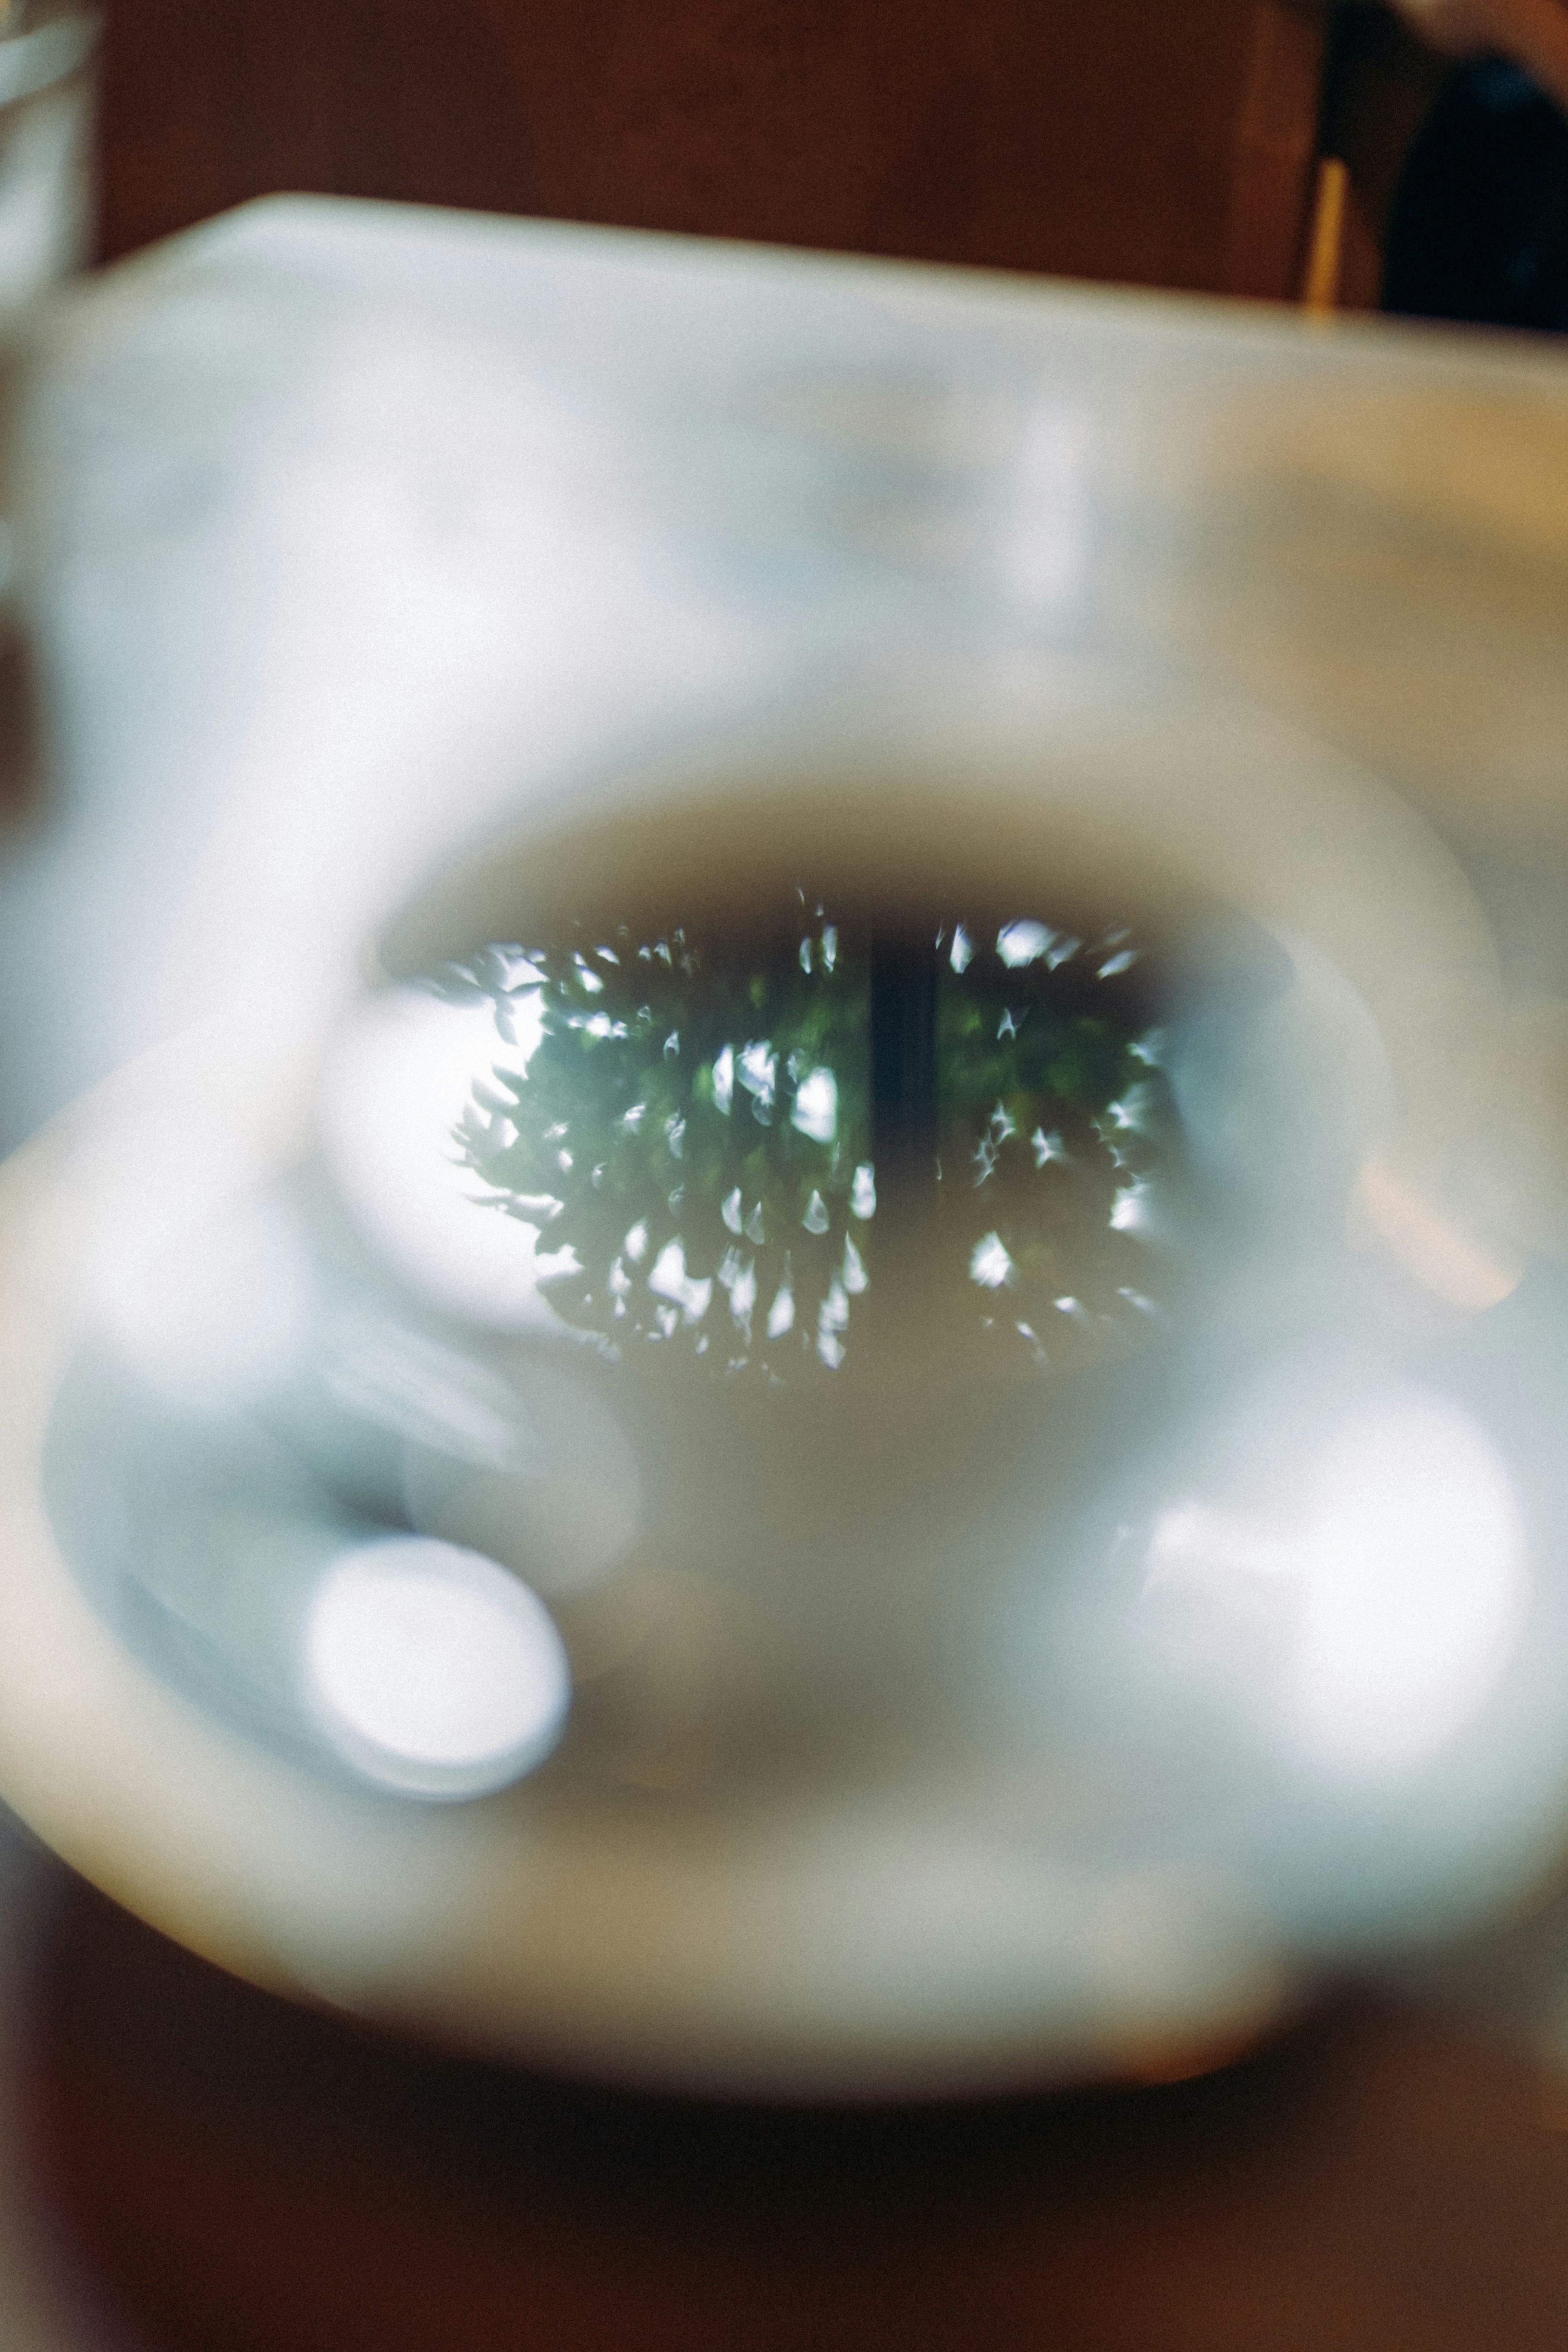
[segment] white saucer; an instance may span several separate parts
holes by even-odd
[[[1451,1869],[1440,1841],[1407,1885],[1379,1896],[1379,1857],[1409,1843],[1405,1794],[1379,1794],[1351,1843],[1356,1901],[1314,1913],[1247,1860],[1298,1840],[1303,1884],[1341,1862],[1345,1792],[1252,1779],[1247,1738],[1225,1752],[1242,1832],[1207,1837],[1170,1772],[1184,1733],[1139,1720],[1140,1688],[1021,1752],[1015,1741],[938,1751],[921,1770],[838,1784],[808,1776],[748,1792],[697,1780],[594,1787],[546,1777],[468,1804],[434,1807],[354,1787],[231,1731],[141,1660],[92,1604],[63,1556],[42,1491],[45,1437],[61,1382],[97,1309],[105,1265],[135,1262],[298,1162],[308,1149],[315,1060],[306,1024],[276,1004],[192,1032],[98,1090],[18,1154],[0,1177],[0,1796],[75,1868],[162,1930],[257,1983],[478,2049],[616,2079],[790,2097],[921,2096],[1127,2074],[1165,2075],[1212,2063],[1289,2011],[1324,1963],[1459,1924],[1521,1895],[1552,1864],[1562,1842],[1568,1743],[1552,1720],[1531,1761],[1500,1776],[1495,1871],[1479,1868],[1490,1817],[1467,1818]],[[1327,874],[1281,867],[1262,815],[1254,827],[1277,892],[1342,915]],[[1363,839],[1389,855],[1419,840],[1397,808],[1371,803]],[[1085,1796],[1111,1790],[1121,1825],[1097,1842],[1083,1835]],[[1405,922],[1382,984],[1397,999],[1422,926]],[[1439,861],[1432,970],[1454,950]],[[1552,1578],[1535,1649],[1562,1640]]]

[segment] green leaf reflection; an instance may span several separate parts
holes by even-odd
[[[924,1077],[930,1115],[899,1129],[926,1139],[897,1165],[886,1071],[876,1067],[879,939],[836,925],[818,915],[783,948],[742,947],[679,928],[645,937],[626,924],[568,946],[490,948],[437,979],[444,993],[489,998],[508,1037],[522,999],[532,999],[541,1032],[523,1076],[503,1067],[476,1081],[457,1142],[496,1208],[541,1224],[546,1295],[558,1312],[621,1355],[653,1349],[701,1360],[731,1375],[797,1377],[909,1342],[911,1313],[922,1318],[921,1344],[1055,1367],[1128,1338],[1154,1315],[1159,1257],[1150,1240],[1177,1139],[1135,942],[1120,928],[1088,944],[1037,922],[991,929],[945,923],[915,951],[900,942],[895,988],[922,987],[931,1003]]]

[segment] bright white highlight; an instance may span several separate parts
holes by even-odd
[[[500,1329],[536,1324],[559,1329],[559,1320],[538,1292],[534,1269],[539,1227],[485,1206],[479,1179],[461,1163],[454,1130],[470,1105],[475,1079],[483,1082],[499,1065],[521,1072],[542,1033],[536,993],[510,1001],[517,1046],[505,1045],[488,1001],[453,1004],[420,990],[394,987],[366,999],[351,1021],[327,1069],[319,1106],[324,1154],[340,1192],[380,1254],[412,1290],[466,1319]]]
[[[819,1310],[817,1345],[818,1357],[830,1369],[837,1369],[843,1362],[845,1349],[839,1335],[847,1326],[849,1316],[848,1298],[843,1285],[835,1278]]]
[[[1530,1587],[1523,1533],[1509,1473],[1485,1434],[1466,1414],[1436,1399],[1400,1399],[1369,1412],[1338,1433],[1321,1457],[1308,1498],[1309,1521],[1300,1551],[1300,1622],[1286,1693],[1300,1735],[1317,1758],[1347,1767],[1398,1766],[1437,1749],[1477,1714],[1500,1680],[1521,1631]]]
[[[539,1765],[558,1742],[570,1707],[571,1677],[563,1645],[549,1614],[528,1588],[488,1558],[426,1537],[392,1536],[345,1551],[328,1570],[309,1604],[304,1642],[306,1685],[315,1715],[342,1753],[366,1776],[404,1791],[433,1798],[468,1798],[503,1786]]]
[[[1055,934],[1047,926],[1035,920],[1020,920],[1006,926],[999,931],[996,942],[997,952],[1002,961],[1010,969],[1024,967],[1044,956],[1055,939]]]
[[[811,1139],[825,1144],[832,1143],[837,1133],[838,1088],[835,1074],[830,1068],[821,1067],[809,1072],[797,1087],[792,1117],[792,1125]]]
[[[735,1077],[733,1048],[727,1045],[714,1061],[712,1074],[713,1096],[716,1108],[726,1117],[731,1114]]]
[[[1118,1191],[1114,1198],[1110,1222],[1113,1229],[1125,1232],[1139,1232],[1146,1229],[1149,1220],[1147,1202],[1149,1187],[1143,1180],[1135,1180],[1131,1184]]]
[[[1483,1430],[1458,1407],[1421,1389],[1400,1387],[1374,1395],[1303,1449],[1276,1513],[1191,1499],[1161,1514],[1152,1529],[1144,1585],[1145,1601],[1183,1603],[1171,1644],[1178,1661],[1226,1686],[1321,1769],[1362,1778],[1414,1766],[1443,1749],[1485,1706],[1518,1649],[1531,1587],[1523,1530],[1509,1471]]]
[[[741,1263],[737,1253],[730,1252],[719,1271],[718,1281],[728,1291],[731,1318],[749,1341],[757,1290],[754,1262]]]
[[[753,1098],[753,1114],[766,1124],[776,1095],[777,1055],[770,1041],[748,1042],[740,1055],[737,1074],[740,1083]]]
[[[699,1280],[687,1275],[683,1245],[678,1241],[672,1241],[661,1251],[647,1278],[647,1289],[680,1308],[683,1320],[689,1325],[698,1324],[707,1313],[714,1286],[711,1276]]]
[[[998,1234],[994,1231],[975,1244],[970,1261],[970,1276],[974,1283],[987,1288],[998,1288],[1015,1278],[1014,1262]]]
[[[1134,1087],[1120,1100],[1111,1102],[1108,1107],[1107,1118],[1111,1129],[1145,1135],[1151,1127],[1154,1104],[1153,1091],[1146,1082]]]

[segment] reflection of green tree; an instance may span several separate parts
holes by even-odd
[[[522,1079],[499,1073],[478,1087],[459,1136],[468,1163],[516,1213],[545,1219],[547,1249],[572,1251],[570,1269],[550,1279],[548,1296],[567,1318],[620,1340],[668,1341],[684,1330],[697,1352],[763,1362],[816,1349],[833,1360],[865,1269],[857,1243],[868,1206],[869,1144],[865,961],[839,958],[831,926],[803,941],[796,956],[748,957],[692,946],[680,930],[647,944],[619,929],[613,946],[535,958],[543,1032]],[[483,961],[471,976],[485,986]]]
[[[675,932],[649,943],[622,927],[610,945],[545,952],[487,950],[449,983],[492,998],[504,1032],[519,992],[537,990],[542,1033],[523,1077],[502,1070],[477,1085],[458,1137],[466,1159],[506,1210],[544,1224],[543,1249],[565,1254],[547,1293],[564,1317],[620,1344],[679,1345],[731,1369],[839,1362],[852,1318],[885,1333],[897,1301],[880,1296],[896,1261],[951,1342],[1066,1361],[1149,1312],[1148,1213],[1173,1141],[1173,1116],[1150,1040],[1137,953],[1118,932],[1090,950],[1047,933],[1065,951],[1020,964],[945,929],[929,968],[936,1004],[927,1050],[931,1118],[911,1129],[935,1137],[941,1183],[889,1185],[874,1222],[876,1133],[888,1089],[873,1068],[873,947],[819,924],[793,951],[740,953]]]
[[[1088,943],[1036,927],[1049,945],[1027,963],[1010,965],[1001,952],[1002,934],[972,946],[956,927],[963,954],[944,957],[937,1001],[936,1049],[942,1176],[932,1256],[954,1323],[965,1310],[971,1328],[1058,1365],[1096,1351],[1147,1319],[1160,1279],[1150,1246],[1176,1143],[1174,1113],[1150,1027],[1142,951],[1123,929]]]

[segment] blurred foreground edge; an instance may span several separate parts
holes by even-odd
[[[1561,2099],[1532,2068],[1454,2030],[1388,2006],[1345,2002],[1228,2073],[1142,2092],[858,2112],[717,2105],[586,2089],[413,2049],[258,1992],[178,1948],[64,1874],[30,1992],[29,2150],[65,2252],[152,2352],[810,2352],[1063,2344],[1077,2352],[1263,2352],[1559,2347],[1568,2277],[1568,2143]]]

